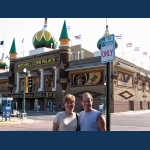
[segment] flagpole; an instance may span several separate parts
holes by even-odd
[[[6,39],[3,39],[3,54],[4,52],[4,40]]]
[[[22,42],[23,46],[23,58],[24,56],[24,37]]]
[[[123,53],[124,55],[123,50],[123,33],[122,36],[122,60],[123,58]]]
[[[81,35],[81,47],[80,52],[81,50],[80,54],[81,52],[81,60],[83,56],[82,53],[82,33]]]

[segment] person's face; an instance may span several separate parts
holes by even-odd
[[[67,111],[73,111],[75,107],[75,102],[71,101],[69,101],[64,104],[66,112]]]
[[[91,99],[90,95],[86,95],[84,96],[83,97],[82,102],[81,102],[83,107],[85,111],[90,111],[92,109],[93,101]]]

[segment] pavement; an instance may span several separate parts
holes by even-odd
[[[26,124],[39,122],[38,120],[30,119],[28,117],[25,119],[21,119],[17,117],[11,117],[9,121],[9,117],[6,122],[4,117],[2,121],[2,116],[0,116],[0,125],[11,124]],[[111,115],[122,115],[122,114],[126,115],[141,114],[146,113],[150,113],[150,110],[141,110],[139,111],[131,111],[123,112],[115,113],[111,113]],[[42,111],[38,112],[34,111],[27,111],[28,112],[26,113],[31,115],[29,116],[34,115],[32,116],[37,115],[55,115],[58,113],[56,112],[52,112]],[[104,115],[105,117],[105,114]]]

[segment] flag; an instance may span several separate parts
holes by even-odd
[[[4,41],[0,41],[0,45],[4,45]]]
[[[126,47],[132,47],[132,42],[128,43],[127,42]]]
[[[134,51],[139,51],[139,48],[141,47],[136,47],[135,46]]]
[[[147,57],[147,52],[143,52],[142,55],[146,55]]]
[[[67,26],[67,28],[70,32],[70,26]]]
[[[76,40],[77,38],[77,40],[81,39],[81,35],[76,35],[78,36],[74,36]]]
[[[22,43],[24,43],[24,37],[22,40]]]
[[[5,58],[5,59],[8,58],[8,54]]]
[[[120,35],[115,35],[115,38],[118,39],[122,39],[122,34],[118,34]]]

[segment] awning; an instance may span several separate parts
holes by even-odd
[[[30,76],[31,77],[39,77],[39,73],[36,71],[34,72],[32,72]]]
[[[149,79],[150,77],[150,75],[146,74]]]
[[[137,72],[137,70],[132,67],[127,65],[120,62],[119,61],[116,65],[116,67],[126,69],[124,70],[129,70],[131,72]]]
[[[8,79],[9,76],[0,76],[0,80]]]
[[[53,75],[53,73],[50,69],[48,70],[43,74],[46,75]]]
[[[39,73],[36,71],[34,72],[33,72],[29,75],[27,76],[32,77],[39,77]],[[25,75],[23,74],[25,73],[21,74],[20,73],[19,78],[24,78]]]
[[[80,64],[69,66],[71,67],[69,67],[64,71],[78,70],[92,68],[94,68],[106,66],[106,64],[102,64],[99,60],[99,62],[87,63]]]
[[[137,72],[137,75],[147,77],[147,75],[145,73],[141,72]]]

